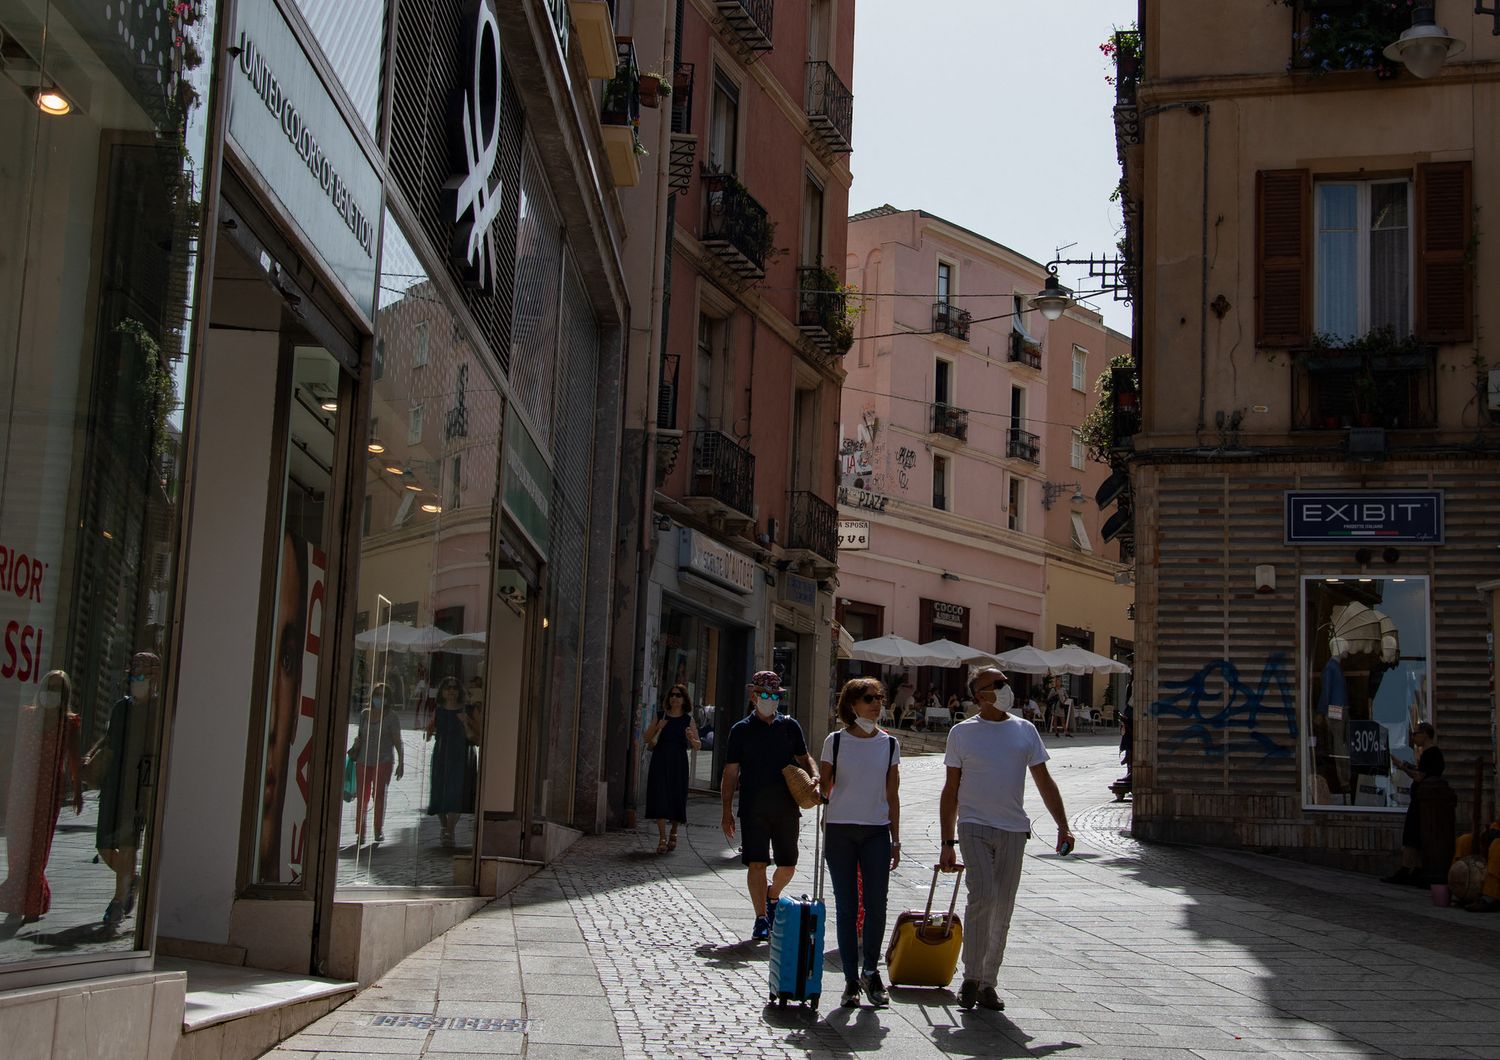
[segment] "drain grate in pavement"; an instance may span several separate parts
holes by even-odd
[[[478,1017],[445,1017],[416,1014],[380,1014],[373,1018],[371,1025],[379,1027],[399,1027],[430,1030],[467,1030],[474,1031],[527,1033],[531,1021],[527,1019]]]

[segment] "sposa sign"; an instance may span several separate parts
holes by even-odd
[[[4,626],[3,649],[0,653],[0,679],[37,683],[44,669],[43,655],[44,631],[41,627],[13,619]],[[0,601],[12,594],[19,600],[39,604],[43,602],[43,587],[48,564],[0,543]]]

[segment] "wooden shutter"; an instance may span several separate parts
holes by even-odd
[[[1259,346],[1293,346],[1306,344],[1311,338],[1311,178],[1307,169],[1258,171],[1257,176],[1256,254],[1256,341]]]
[[[1438,343],[1472,342],[1474,269],[1469,253],[1472,234],[1472,164],[1467,161],[1417,165],[1416,174],[1415,335],[1422,341]]]

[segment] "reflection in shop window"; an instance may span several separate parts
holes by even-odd
[[[1432,720],[1429,656],[1429,586],[1426,577],[1329,576],[1304,578],[1303,640],[1305,647],[1303,688],[1307,689],[1307,725],[1304,746],[1306,803],[1311,807],[1353,807],[1382,810],[1404,809],[1410,801],[1410,781],[1395,763],[1416,763],[1409,736],[1416,723]]]

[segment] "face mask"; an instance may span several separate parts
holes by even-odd
[[[38,705],[49,709],[61,706],[62,696],[60,691],[53,689],[47,689],[40,692],[38,698]]]
[[[763,718],[769,719],[777,713],[777,704],[775,700],[765,699],[758,699],[755,706],[757,713]]]
[[[130,692],[133,697],[139,700],[147,697],[149,693],[150,681],[148,678],[135,679],[130,681]]]
[[[1003,712],[1009,712],[1013,705],[1015,698],[1014,693],[1008,685],[1001,688],[997,691],[996,708]]]
[[[376,696],[371,698],[371,705],[375,708],[382,708],[384,704],[384,699],[380,696]]]
[[[876,731],[877,725],[875,721],[862,717],[856,718],[856,723],[861,730],[868,734]]]

